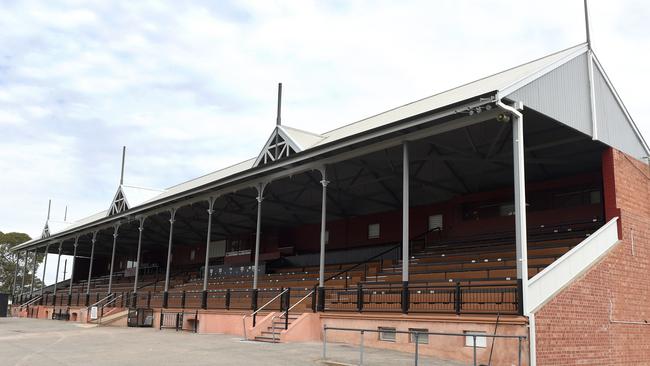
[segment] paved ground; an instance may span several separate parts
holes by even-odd
[[[82,365],[111,366],[137,365],[141,366],[194,365],[244,365],[248,366],[301,365],[321,365],[322,343],[271,344],[254,342],[244,342],[230,335],[205,335],[146,328],[96,327],[58,321],[18,318],[0,318],[0,362],[2,366],[17,365]],[[404,353],[366,348],[363,365],[413,365],[413,356]],[[336,344],[328,344],[328,359],[356,364],[359,356],[358,347]],[[457,366],[462,364],[425,358],[418,365],[447,366]]]

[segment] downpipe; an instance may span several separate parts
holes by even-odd
[[[527,299],[527,289],[523,288],[528,286],[528,281],[526,280],[522,285],[522,302],[521,306],[523,311],[523,315],[527,317],[529,322],[528,331],[529,329],[529,366],[536,366],[536,326],[534,313],[529,312],[526,306],[528,302]],[[497,97],[495,105],[504,111],[513,115],[520,120],[524,117],[520,110],[523,110],[523,102],[515,102],[515,107],[505,104],[500,97]],[[506,114],[499,114],[496,119],[503,122],[509,121]],[[527,276],[527,267],[525,270]]]

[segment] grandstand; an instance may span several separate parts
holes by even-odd
[[[128,309],[152,309],[156,326],[164,328],[181,319],[180,327],[203,333],[218,332],[234,334],[256,341],[287,342],[321,339],[323,326],[381,330],[380,335],[366,334],[364,344],[413,352],[413,339],[389,332],[396,330],[522,336],[526,356],[522,364],[562,364],[570,351],[578,357],[625,357],[629,364],[645,358],[634,342],[647,345],[647,339],[620,341],[631,327],[644,328],[650,281],[642,270],[649,261],[650,203],[646,144],[588,44],[581,44],[505,71],[322,134],[304,131],[278,123],[257,157],[166,189],[145,189],[120,183],[107,210],[65,225],[46,222],[43,236],[13,248],[24,255],[47,252],[75,256],[71,279],[39,289],[16,285],[13,313],[23,316],[126,325]],[[450,337],[419,346],[422,353],[463,361],[471,361],[473,349],[462,339]],[[495,364],[517,363],[517,340],[500,340],[492,358]],[[359,344],[358,336],[330,331],[327,339]],[[478,357],[486,360],[492,339],[478,349]],[[597,331],[608,326],[608,335]]]

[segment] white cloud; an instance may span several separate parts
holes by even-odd
[[[256,155],[275,123],[275,83],[285,82],[283,118],[286,125],[322,132],[576,44],[584,40],[582,1],[521,2],[512,0],[466,1],[374,1],[330,2],[288,1],[266,1],[179,3],[170,1],[93,3],[31,1],[7,3],[0,15],[0,122],[5,142],[0,147],[0,168],[4,175],[0,183],[0,230],[16,230],[35,234],[41,231],[48,197],[54,199],[59,211],[67,203],[74,219],[107,207],[118,180],[121,145],[128,145],[127,183],[164,188]],[[640,128],[650,137],[650,126],[644,117],[645,93],[642,89],[650,80],[644,63],[650,51],[648,16],[650,6],[644,1],[629,0],[617,2],[592,2],[593,39],[597,52]]]

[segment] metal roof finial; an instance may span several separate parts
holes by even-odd
[[[125,156],[126,146],[123,146],[122,155],[121,173],[120,180],[120,186],[123,185],[124,172],[125,162]]]
[[[48,222],[50,218],[51,206],[51,199],[49,199],[48,204],[47,220]]]
[[[277,112],[276,125],[279,126],[281,125],[281,112],[282,92],[282,83],[279,83],[278,85],[278,89],[277,108]]]
[[[585,18],[586,36],[586,41],[589,49],[591,49],[591,34],[590,28],[589,15],[588,0],[584,0],[584,14]]]
[[[67,222],[67,214],[68,208],[66,204],[64,214],[64,222]]]

